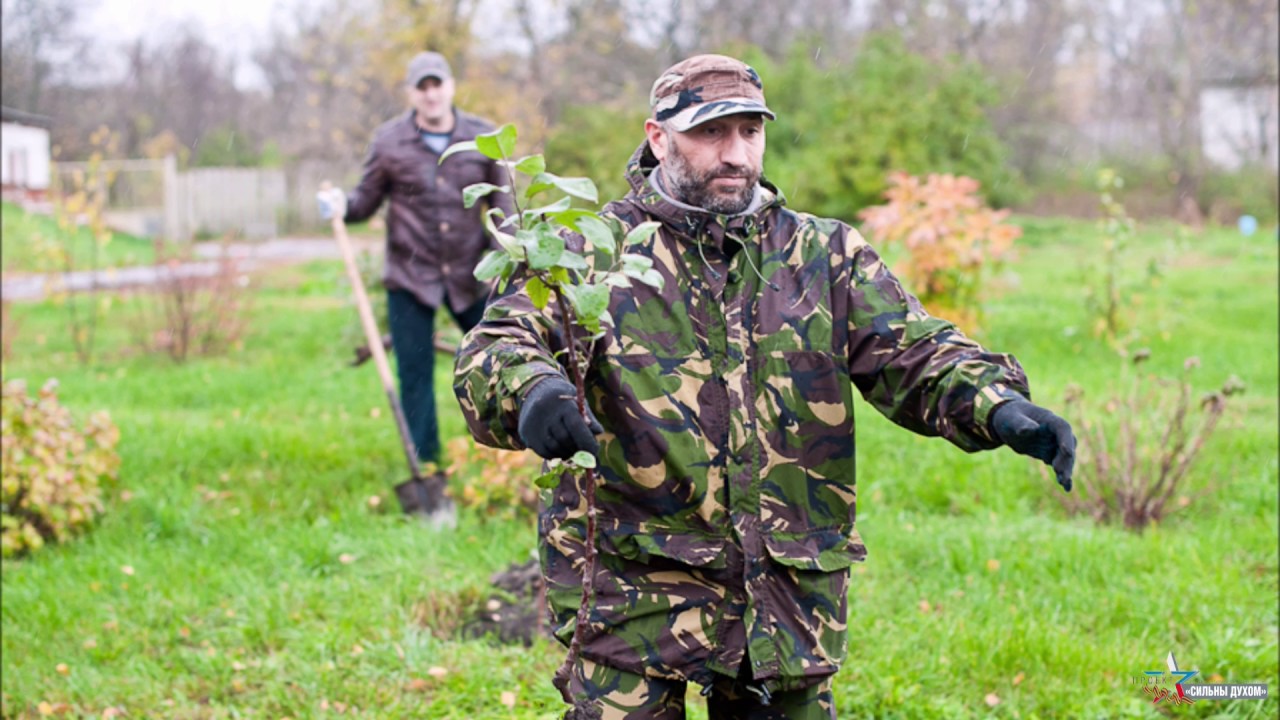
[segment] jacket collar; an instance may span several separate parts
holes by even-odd
[[[695,242],[706,242],[717,247],[722,247],[725,234],[731,234],[744,238],[756,232],[763,233],[771,210],[785,205],[785,198],[775,186],[762,176],[750,209],[736,215],[718,214],[680,202],[662,191],[654,175],[659,165],[646,139],[641,143],[627,164],[626,175],[631,189],[625,200],[661,222],[678,235]]]
[[[477,128],[474,116],[455,107],[452,110],[455,120],[451,136],[452,142],[472,140],[484,130]],[[397,123],[397,140],[402,143],[421,143],[420,129],[415,122],[415,110],[409,109],[402,116],[401,122]]]

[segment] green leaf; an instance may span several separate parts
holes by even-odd
[[[519,261],[523,260],[525,256],[525,251],[511,234],[499,230],[494,224],[493,219],[495,215],[500,216],[505,215],[501,209],[495,207],[486,212],[484,217],[486,228],[490,233],[514,260]]]
[[[536,487],[543,489],[553,489],[558,485],[562,471],[558,469],[554,469],[540,475],[533,480]]]
[[[612,287],[628,288],[632,287],[630,280],[626,275],[619,273],[609,273],[604,276],[603,281],[606,284]]]
[[[565,252],[564,240],[544,223],[536,233],[537,240],[535,245],[529,248],[528,260],[530,268],[540,270],[551,268],[557,264]]]
[[[463,189],[464,208],[470,208],[482,197],[484,197],[496,191],[505,193],[510,191],[510,187],[506,185],[500,186],[482,182],[470,185]]]
[[[651,269],[644,272],[637,280],[656,289],[661,290],[664,285],[664,277],[656,270]]]
[[[597,461],[594,455],[587,451],[578,451],[571,457],[571,462],[579,468],[595,468],[597,465]]]
[[[635,254],[625,254],[621,257],[623,272],[630,277],[638,278],[639,275],[653,267],[653,261],[651,257]]]
[[[600,316],[607,311],[610,298],[610,289],[608,285],[600,284],[585,284],[577,286],[569,286],[573,289],[570,297],[578,316],[579,321],[589,328],[592,323],[598,326]]]
[[[571,202],[570,198],[566,197],[554,203],[537,208],[530,209],[524,211],[524,217],[527,223],[537,222],[541,220],[542,216],[563,211],[569,209]]]
[[[568,286],[571,282],[571,278],[568,270],[562,266],[557,266],[550,271],[552,281],[559,287]],[[566,253],[561,259],[562,263],[565,256],[571,255],[571,253]]]
[[[525,284],[525,289],[535,307],[539,310],[545,309],[550,299],[551,290],[537,277],[533,277]]]
[[[489,251],[476,267],[473,274],[478,281],[485,282],[501,275],[509,274],[508,268],[514,269],[514,262],[507,253],[495,251]]]
[[[449,146],[439,159],[438,164],[443,162],[446,158],[460,152],[479,150],[475,141],[462,141]]]
[[[589,265],[584,257],[572,251],[566,249],[555,265],[558,267],[569,270],[577,270],[584,271],[589,269]]]
[[[581,232],[578,223],[584,218],[595,218],[597,214],[592,211],[578,208],[572,208],[560,212],[548,213],[547,218],[554,221],[567,228],[575,232]]]
[[[489,133],[478,135],[475,141],[476,149],[485,156],[495,160],[500,160],[510,157],[514,151],[516,139],[516,130],[513,124],[508,123]]]
[[[539,154],[524,157],[516,163],[515,170],[529,176],[535,176],[545,171],[546,166],[544,156]]]
[[[615,254],[617,247],[614,237],[607,224],[596,217],[584,217],[577,222],[578,229],[594,249],[603,250],[610,258]]]
[[[514,154],[517,137],[517,130],[515,125],[511,123],[507,123],[500,127],[496,132],[497,141],[505,157],[510,157]]]
[[[649,221],[640,224],[631,229],[627,235],[624,243],[628,245],[645,241],[655,233],[661,225],[661,222]]]
[[[526,191],[526,197],[532,197],[539,193],[554,187],[569,195],[586,200],[592,203],[598,202],[598,193],[594,183],[588,178],[575,177],[571,178],[560,177],[551,173],[544,172],[537,175],[531,185]]]

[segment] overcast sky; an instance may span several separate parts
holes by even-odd
[[[96,5],[85,14],[86,29],[100,39],[112,39],[122,44],[142,36],[153,38],[187,22],[193,22],[202,26],[211,42],[236,59],[238,68],[237,85],[252,86],[261,80],[250,59],[253,49],[266,41],[273,21],[286,21],[290,13],[303,11],[315,0],[96,0]]]

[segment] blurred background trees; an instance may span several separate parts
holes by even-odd
[[[1062,0],[1030,3],[1011,0],[529,0],[302,0],[283,13],[248,58],[232,56],[196,22],[126,42],[100,35],[85,23],[91,0],[3,0],[3,97],[5,106],[50,117],[61,158],[87,157],[90,132],[104,123],[120,136],[123,157],[174,154],[188,165],[291,165],[320,162],[356,171],[373,128],[405,107],[401,82],[405,60],[421,49],[439,49],[452,59],[459,82],[458,105],[496,120],[517,122],[528,145],[548,147],[572,172],[592,175],[606,194],[622,191],[621,167],[640,141],[649,85],[660,69],[693,52],[725,51],[741,55],[759,68],[779,120],[770,127],[768,172],[799,208],[850,219],[882,195],[891,171],[955,173],[979,179],[987,201],[1025,211],[1087,215],[1097,212],[1091,184],[1099,166],[1118,167],[1130,181],[1129,209],[1135,216],[1174,215],[1187,222],[1230,221],[1245,211],[1272,222],[1276,214],[1277,6],[1270,0],[1134,0]],[[566,139],[585,137],[587,150],[572,151]]]

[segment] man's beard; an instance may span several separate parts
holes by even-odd
[[[662,164],[663,176],[668,191],[678,200],[692,206],[704,209],[713,213],[731,215],[741,213],[749,207],[754,197],[755,189],[760,177],[760,172],[744,166],[725,164],[711,170],[699,173],[689,164],[676,145],[671,142],[669,154]],[[727,194],[712,191],[711,182],[720,177],[740,177],[748,180],[742,188]]]

